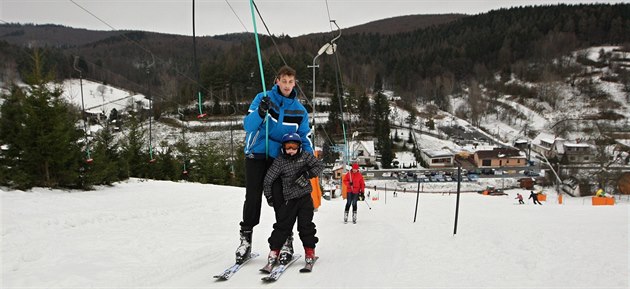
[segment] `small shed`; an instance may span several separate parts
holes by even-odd
[[[533,190],[535,182],[535,179],[533,178],[522,178],[518,180],[519,184],[519,187],[522,188],[529,190]]]

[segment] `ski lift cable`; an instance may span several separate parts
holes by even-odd
[[[152,102],[153,104],[153,100],[151,97],[151,89],[150,68],[154,66],[155,62],[155,59],[153,54],[151,53],[152,58],[152,62],[148,64],[146,68],[149,99],[149,108],[150,112],[149,119],[149,152],[150,160],[148,160],[152,163],[156,161],[153,157],[152,135],[152,120],[154,116]]]
[[[91,65],[95,71],[97,69],[113,75],[117,77],[121,78],[128,82],[128,83],[133,85],[139,90],[143,89],[143,86],[133,81],[118,73],[112,71],[86,59],[82,59],[80,60]],[[164,95],[159,94],[157,95],[153,92],[155,98],[159,99],[165,103],[176,104],[176,101],[170,100]],[[130,94],[128,96],[106,102],[105,104],[110,104],[116,102],[121,101],[134,96]],[[97,108],[102,106],[102,104],[86,108],[88,111],[92,109]]]
[[[250,6],[254,7],[251,9],[255,9],[262,23],[271,39],[275,49],[282,61],[283,61],[284,65],[288,65],[288,64],[283,56],[282,52],[280,50],[278,45],[268,27],[255,2],[252,1]],[[314,104],[304,95],[304,91],[301,87],[299,83],[296,82],[296,86],[298,87],[298,91],[301,92],[302,96],[311,107],[314,108]],[[265,55],[265,59],[272,69],[277,74],[276,70],[267,57]],[[259,45],[257,41],[257,50],[259,54],[259,59],[262,54]],[[256,25],[254,20],[254,26],[255,34],[258,35]],[[330,42],[334,42],[338,37],[336,37]],[[261,67],[261,76],[262,74],[262,65]],[[262,91],[266,91],[265,87]],[[254,15],[252,15],[253,20],[254,19]],[[268,142],[267,138],[265,142]],[[329,137],[330,142],[332,142]],[[252,13],[253,14],[253,10]]]
[[[306,66],[312,68],[313,80],[312,78],[313,94],[312,93],[313,100],[312,107],[313,115],[312,119],[313,127],[313,143],[316,144],[316,115],[315,117],[316,112],[316,108],[314,99],[316,95],[316,70],[319,66],[316,61],[317,61],[318,57],[325,53],[330,54],[334,53],[336,49],[336,45],[334,42],[341,37],[341,30],[334,20],[329,20],[330,22],[334,22],[338,29],[339,34],[330,41],[320,48],[316,55],[313,59],[313,64],[310,66]]]
[[[254,6],[260,19],[264,26],[272,42],[277,53],[281,59],[283,63],[283,64],[288,66],[288,64],[283,56],[282,52],[281,52],[277,43],[274,38],[273,34],[271,33],[258,8],[254,2]],[[309,106],[313,107],[313,105],[309,99],[308,99],[304,93],[304,91],[301,87],[299,83],[299,82],[296,81],[296,85],[298,88],[298,93],[303,97]],[[277,76],[277,72],[278,72],[272,64],[270,60],[263,53],[263,56],[268,64]]]
[[[95,18],[102,23],[107,26],[113,31],[120,31],[114,27],[84,7],[77,3],[73,0],[68,0],[81,9]],[[122,32],[119,36],[125,39],[133,44],[142,50],[150,54],[152,54],[151,50],[145,47],[138,42],[128,37]],[[209,90],[200,85],[197,81],[193,79],[189,76],[176,69],[173,69],[177,75],[181,76],[187,80],[192,82],[199,86],[203,90],[208,93],[212,93]],[[156,59],[161,63],[167,63],[169,62],[163,59],[158,56],[152,56]]]
[[[278,45],[268,27],[256,4],[254,2],[254,7],[256,10],[258,15],[273,43],[276,51],[285,65],[288,65],[283,55],[278,46]],[[336,46],[332,46],[337,39],[341,36],[341,31],[339,27],[334,20],[328,20],[331,24],[331,28],[333,23],[337,26],[339,33],[340,34],[335,37],[328,43],[328,47],[333,47],[333,51]],[[296,82],[299,91],[302,93],[303,99],[305,99],[308,105],[310,105],[314,112],[314,103],[309,100],[304,94],[304,90],[300,86],[299,82]],[[267,57],[263,53],[263,56],[272,69],[277,75],[277,72]],[[330,137],[325,131],[324,128],[324,132],[330,144],[334,144],[333,140]],[[314,130],[316,129],[315,122],[314,124]]]
[[[202,99],[202,95],[201,91],[203,87],[201,85],[200,81],[200,77],[199,66],[197,62],[196,42],[195,23],[195,0],[192,0],[192,34],[193,46],[193,67],[194,65],[197,87],[198,105],[199,113],[197,118],[200,119],[208,115],[203,112]]]
[[[244,29],[245,31],[249,33],[249,32],[245,25],[236,12],[232,6],[229,2],[230,1],[226,0],[225,1],[235,16],[238,20],[241,25]]]
[[[254,1],[250,0],[250,7],[252,20],[254,29],[254,33],[258,59],[259,66],[261,77],[261,81],[263,92],[264,99],[267,95],[265,82],[264,75],[264,71],[262,61],[260,46],[257,29],[256,20],[254,12]],[[268,158],[268,151],[269,147],[268,143],[269,135],[269,126],[268,122],[269,116],[268,110],[265,115],[265,120],[264,118],[265,126],[265,148],[266,158]]]
[[[341,112],[344,141],[346,149],[346,156],[348,153],[348,147],[346,135],[345,122],[343,116],[343,110],[341,102],[343,100],[343,96],[339,92],[340,83],[339,85],[338,75],[340,72],[338,55],[336,58],[337,64],[335,77],[336,75],[336,85],[340,99],[340,112]],[[341,34],[341,29],[337,24],[335,20],[330,19],[330,12],[328,8],[328,4],[326,0],[326,6],[327,6],[329,22],[331,26],[331,32],[333,23],[337,28],[339,34],[332,39],[328,44],[326,50],[322,51],[322,53],[328,53],[328,49],[336,50],[336,46],[335,41],[340,38]],[[258,8],[254,2],[254,7],[258,13],[259,17],[272,41],[277,52],[285,65],[288,65],[281,52],[273,36],[269,30],[267,25]],[[304,90],[300,87],[299,83],[296,83],[300,92],[302,92],[304,98],[309,105],[314,109],[314,103],[309,100],[303,93]],[[335,144],[324,128],[324,132],[328,140],[331,144]],[[270,61],[265,57],[268,63]],[[313,129],[316,129],[315,123]],[[273,64],[271,67],[273,68]]]
[[[78,56],[74,56],[74,61],[73,66],[75,70],[79,72],[80,80],[81,101],[82,109],[82,113],[81,117],[83,121],[84,130],[84,134],[86,147],[86,162],[91,163],[92,161],[89,142],[87,135],[88,131],[87,130],[87,122],[85,110],[83,91],[82,80],[82,70],[79,69],[77,64],[78,64],[79,57]]]
[[[339,108],[340,112],[343,135],[345,147],[345,152],[346,160],[345,164],[350,164],[349,163],[350,159],[349,154],[349,150],[347,138],[346,127],[344,118],[344,114],[343,107],[342,103],[344,99],[343,94],[343,83],[339,79],[341,76],[341,71],[339,57],[339,53],[335,53],[336,68],[335,75],[335,79],[338,97],[339,97]],[[327,0],[325,0],[326,5],[328,14],[329,22],[337,27],[339,31],[339,38],[341,35],[341,31],[335,20],[331,20],[330,11]],[[342,166],[343,173],[344,171],[345,173],[346,165]],[[350,174],[350,180],[352,183],[352,174]],[[331,34],[333,29],[331,24]],[[350,130],[350,128],[347,129]]]

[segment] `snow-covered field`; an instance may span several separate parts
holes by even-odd
[[[312,273],[304,274],[298,272],[304,261],[298,261],[276,284],[262,285],[258,270],[265,262],[264,257],[256,258],[227,282],[217,282],[211,278],[233,262],[233,254],[238,242],[237,233],[244,193],[243,188],[133,179],[126,182],[88,192],[71,192],[38,188],[28,191],[1,191],[2,288],[374,288],[629,288],[629,210],[627,202],[614,206],[594,207],[584,198],[565,198],[563,206],[552,200],[542,205],[516,205],[515,191],[509,191],[509,196],[491,197],[468,193],[461,196],[457,234],[453,235],[456,195],[420,194],[417,221],[413,222],[416,197],[413,193],[384,196],[380,191],[380,200],[370,200],[371,211],[365,203],[359,203],[358,224],[342,224],[344,200],[325,200],[315,216],[320,241],[315,252],[321,257]],[[254,250],[266,255],[268,249],[266,240],[272,229],[273,211],[263,204],[261,224],[254,231]],[[300,240],[293,244],[300,249]]]

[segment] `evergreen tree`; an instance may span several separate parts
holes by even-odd
[[[92,154],[93,161],[90,166],[89,175],[89,180],[87,184],[110,185],[117,181],[127,178],[125,172],[121,170],[123,161],[121,160],[118,143],[115,139],[110,126],[106,126],[96,135],[93,147]]]
[[[374,107],[374,123],[375,135],[377,139],[377,143],[376,147],[379,151],[381,155],[381,161],[383,168],[390,168],[393,157],[393,145],[390,136],[390,130],[389,115],[390,111],[389,104],[386,98],[382,93],[378,93],[375,100]]]
[[[78,144],[81,134],[75,127],[78,117],[77,112],[61,98],[62,90],[57,86],[52,87],[47,83],[54,78],[51,73],[46,72],[44,58],[36,48],[31,56],[31,72],[26,75],[25,80],[29,85],[27,92],[15,86],[0,109],[0,142],[9,149],[2,152],[2,166],[7,174],[2,180],[4,184],[17,188],[26,189],[34,186],[57,187],[80,187],[79,167],[81,162],[81,150]]]
[[[128,121],[126,123],[128,132],[122,146],[122,156],[125,161],[123,165],[123,168],[127,173],[125,177],[145,177],[148,169],[147,163],[149,162],[148,148],[145,143],[144,138],[145,134],[145,130],[141,128],[139,123],[135,114],[131,114]],[[148,151],[143,150],[146,146]]]
[[[328,120],[326,126],[326,131],[330,134],[334,135],[338,135],[342,134],[341,118],[341,114],[339,110],[339,98],[337,94],[334,94],[331,98],[331,109],[328,116]]]
[[[230,177],[229,174],[230,169],[225,160],[227,159],[225,155],[218,146],[210,142],[208,142],[199,144],[195,149],[194,156],[195,164],[189,178],[192,181],[204,183],[218,184],[222,185],[227,183]]]
[[[157,152],[156,166],[151,169],[155,169],[154,179],[166,180],[173,181],[179,180],[181,176],[181,172],[178,161],[175,159],[173,150],[165,140],[160,143],[160,148],[163,148]]]
[[[358,105],[359,121],[363,124],[368,124],[371,122],[372,114],[370,102],[368,96],[364,94],[359,98]]]

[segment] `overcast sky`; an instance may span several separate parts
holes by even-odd
[[[329,18],[335,20],[342,29],[381,19],[404,15],[457,13],[470,14],[477,14],[504,7],[539,5],[548,5],[560,3],[622,3],[628,1],[586,1],[574,0],[570,1],[534,0],[523,1],[507,0],[445,0],[439,1],[425,0],[257,0],[256,4],[271,33],[278,35],[283,34],[294,36],[318,32],[326,32],[331,30]],[[9,23],[58,24],[78,28],[84,28],[96,30],[140,30],[174,34],[192,35],[192,0],[0,0],[0,22]],[[195,0],[196,28],[196,36],[213,35],[237,32],[254,32],[250,8],[248,0]],[[258,21],[258,33],[266,34],[262,22]]]

